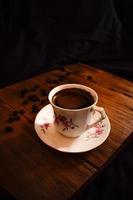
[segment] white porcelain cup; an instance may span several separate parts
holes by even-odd
[[[98,101],[98,96],[96,92],[92,89],[84,85],[78,84],[63,84],[52,89],[49,94],[48,97],[49,101],[53,108],[54,112],[54,118],[55,116],[54,124],[57,130],[62,134],[68,137],[75,137],[79,136],[84,133],[84,131],[95,125],[101,121],[106,117],[106,112],[105,114],[104,108],[96,106],[96,105]],[[54,104],[52,100],[54,95],[58,92],[65,89],[69,89],[67,88],[76,88],[84,90],[88,92],[92,95],[94,99],[94,103],[90,106],[84,108],[78,109],[68,109],[60,107]],[[90,123],[91,119],[93,115],[94,111],[98,111],[100,114],[100,115],[99,119],[98,119],[91,124]]]

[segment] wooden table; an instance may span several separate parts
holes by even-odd
[[[64,68],[55,68],[51,71],[45,73],[28,80],[4,88],[0,90],[0,162],[0,186],[18,199],[27,199],[38,200],[42,199],[51,200],[59,200],[72,199],[78,195],[80,191],[98,175],[110,162],[124,145],[132,138],[133,126],[133,83],[103,71],[81,64],[65,66]],[[86,85],[96,90],[99,96],[99,105],[104,107],[109,117],[111,124],[111,131],[109,136],[105,142],[100,146],[88,152],[76,154],[69,154],[57,151],[47,146],[40,140],[35,132],[33,124],[37,112],[48,103],[47,98],[48,93],[53,87],[64,83],[78,83]]]

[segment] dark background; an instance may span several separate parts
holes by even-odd
[[[0,65],[1,69],[0,78],[0,86],[2,86],[30,77],[43,71],[54,65],[61,65],[80,62],[89,64],[100,67],[118,74],[127,78],[132,79],[131,75],[132,69],[133,38],[132,29],[133,19],[132,15],[133,9],[133,5],[132,0],[86,0],[80,1],[74,0],[70,1],[56,0],[58,1],[50,0],[47,1],[43,0],[34,1],[36,0],[0,0],[0,50],[1,54],[0,59]]]
[[[128,79],[133,80],[133,33],[132,29],[133,23],[133,1],[131,0],[78,0],[67,1],[59,0],[47,0],[49,1],[41,0],[36,1],[34,0],[1,0],[0,3],[0,87],[19,81],[40,73],[54,66],[62,66],[66,64],[78,63],[80,62],[89,64],[112,72]],[[114,161],[93,183],[93,184],[84,191],[79,198],[84,200],[89,199],[97,200],[112,199],[133,199],[133,146],[131,142]],[[0,193],[0,199],[12,199],[10,195],[1,188]]]

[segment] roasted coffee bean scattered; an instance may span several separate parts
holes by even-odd
[[[30,90],[31,92],[35,92],[36,90],[40,88],[40,86],[38,85],[33,86]]]
[[[8,133],[9,133],[13,132],[13,128],[9,126],[6,126],[5,128],[5,132]]]
[[[42,96],[46,96],[47,94],[46,90],[42,89],[40,91]]]
[[[22,98],[26,97],[26,94],[20,94],[19,97]]]
[[[54,85],[55,84],[59,84],[60,83],[59,80],[53,80]]]
[[[39,110],[38,106],[35,104],[32,106],[32,113],[37,113]]]
[[[9,117],[7,121],[8,123],[12,123],[14,120],[14,118],[13,117]]]
[[[18,115],[16,116],[14,116],[14,121],[18,121],[20,118],[20,116]]]
[[[16,110],[14,111],[13,111],[11,115],[14,116],[16,116],[20,113]]]
[[[9,123],[13,123],[11,122],[18,121],[20,118],[20,116],[18,115],[14,116],[10,116],[7,121]]]
[[[46,82],[49,83],[53,83],[53,80],[52,80],[48,78],[47,80],[46,78]]]
[[[22,89],[20,92],[20,96],[19,94],[20,98],[21,98],[25,97],[27,94],[29,90],[27,89]]]
[[[12,112],[9,117],[7,121],[9,123],[13,123],[11,122],[18,121],[20,119],[20,115],[19,117],[20,112],[16,110]]]
[[[28,93],[29,90],[26,88],[24,89],[23,89],[19,92],[24,93]]]
[[[40,99],[35,95],[29,95],[27,98],[28,101],[35,102],[40,101]]]
[[[87,76],[88,81],[89,80],[92,80],[92,77],[91,76]]]

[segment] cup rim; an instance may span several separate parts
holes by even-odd
[[[55,87],[50,91],[48,95],[48,99],[51,105],[56,108],[61,110],[68,111],[74,111],[72,112],[87,110],[87,109],[92,107],[96,105],[98,101],[98,96],[96,92],[96,91],[89,87],[85,85],[79,84],[74,84],[76,83],[72,84],[71,83],[69,84],[62,84]],[[94,97],[94,101],[95,100],[93,104],[84,108],[76,109],[75,108],[73,109],[63,108],[54,104],[52,101],[52,97],[59,91],[64,89],[68,89],[66,88],[77,88],[85,90],[91,93],[91,95]]]

